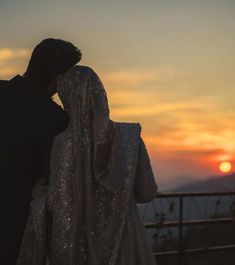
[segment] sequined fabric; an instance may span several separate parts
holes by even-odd
[[[64,105],[70,117],[70,123],[67,129],[55,139],[52,151],[51,164],[51,174],[47,197],[48,206],[41,198],[46,198],[41,195],[37,197],[38,204],[32,212],[33,218],[37,217],[37,207],[40,221],[33,223],[29,219],[28,230],[39,238],[32,241],[48,245],[30,249],[26,243],[22,244],[22,253],[28,252],[32,257],[39,253],[45,260],[49,260],[49,265],[152,265],[156,264],[150,247],[147,242],[143,225],[139,217],[136,202],[145,202],[153,199],[157,190],[148,155],[140,134],[141,129],[139,124],[127,123],[117,123],[110,120],[108,103],[105,91],[99,78],[89,67],[77,66],[69,71],[59,85],[58,91]],[[43,205],[47,208],[53,219],[42,213]],[[24,263],[39,265],[43,263]],[[39,239],[44,234],[44,240]],[[36,233],[38,229],[43,233]]]
[[[33,200],[32,200],[28,219],[22,242],[20,251],[17,262],[17,265],[45,265],[47,257],[46,256],[47,247],[49,246],[49,242],[47,240],[47,231],[48,226],[47,209],[47,194],[48,196],[47,186],[44,186],[42,181],[40,180],[35,186],[32,193],[33,195]]]
[[[65,132],[61,134],[55,139],[52,151],[52,161],[51,175],[49,189],[48,204],[49,210],[52,214],[53,218],[52,219],[50,257],[51,264],[57,264],[59,265],[68,264],[69,256],[71,225],[71,218],[73,207],[72,185],[73,171],[72,146],[70,130],[66,130]]]

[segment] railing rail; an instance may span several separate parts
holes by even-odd
[[[220,246],[204,248],[189,249],[185,249],[183,252],[184,255],[191,254],[198,254],[207,252],[222,251],[227,250],[231,250],[235,249],[235,244],[232,245]],[[179,251],[175,250],[177,251],[172,251],[160,252],[154,253],[154,255],[159,257],[162,256],[168,256],[179,255]]]
[[[154,253],[156,257],[178,255],[178,265],[182,264],[184,254],[185,255],[193,254],[206,253],[216,251],[228,250],[235,249],[235,244],[218,246],[209,247],[205,248],[185,249],[183,246],[183,226],[206,225],[220,224],[231,223],[235,223],[235,218],[231,217],[225,218],[201,219],[193,220],[183,220],[183,214],[184,198],[189,197],[194,197],[217,196],[235,196],[235,191],[224,191],[220,192],[191,192],[169,193],[158,193],[156,198],[179,198],[179,217],[177,221],[161,221],[157,222],[145,223],[146,229],[155,228],[178,227],[178,249],[173,251],[158,252]]]
[[[177,227],[180,225],[184,226],[203,225],[210,225],[226,223],[233,223],[235,222],[234,218],[217,218],[213,219],[206,219],[190,220],[186,220],[181,222],[177,221],[166,221],[162,223],[145,223],[145,227],[148,228],[158,228],[173,227]]]

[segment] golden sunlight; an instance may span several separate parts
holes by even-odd
[[[221,172],[226,173],[231,171],[232,167],[230,162],[224,162],[220,163],[220,166],[219,167]]]

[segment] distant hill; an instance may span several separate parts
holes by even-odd
[[[170,191],[177,192],[195,192],[214,191],[222,191],[235,190],[235,172],[228,175],[212,176],[208,177],[207,179],[203,181],[195,182],[181,186]]]
[[[227,216],[231,211],[231,206],[234,205],[235,200],[235,196],[205,196],[201,197],[185,197],[183,201],[183,220],[190,220],[207,219],[213,216],[222,215]],[[179,198],[155,198],[152,202],[138,205],[140,216],[143,218],[144,222],[152,222],[159,221],[162,215],[165,221],[179,220]],[[231,191],[235,190],[235,173],[221,176],[212,176],[203,181],[200,181],[180,186],[177,188],[169,190],[169,192],[196,192],[219,191]],[[165,235],[170,233],[173,237],[171,238],[177,238],[178,234],[178,228],[170,227],[171,228],[153,229],[146,230],[149,241],[153,247],[156,243],[154,237],[157,232],[159,240],[158,243],[164,242],[163,238]],[[213,226],[214,229],[221,229],[221,225]],[[184,230],[185,234],[188,230]]]
[[[184,218],[188,219],[208,218],[215,214],[223,214],[229,212],[231,206],[235,200],[234,196],[214,196],[210,197],[207,196],[203,197],[184,197]],[[214,176],[209,177],[205,180],[183,185],[177,188],[169,190],[169,192],[196,192],[219,191],[235,191],[235,173],[233,173],[228,175]],[[139,205],[139,210],[142,217],[147,221],[154,220],[156,215],[160,213],[165,213],[167,218],[177,219],[179,214],[179,199],[177,198],[163,199],[157,198],[148,204]],[[174,212],[169,211],[171,202],[175,203],[174,204]]]

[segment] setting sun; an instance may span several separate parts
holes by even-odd
[[[232,167],[230,162],[222,162],[220,165],[220,171],[224,173],[230,172]]]

